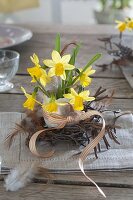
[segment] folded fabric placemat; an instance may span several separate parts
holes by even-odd
[[[23,118],[25,114],[14,112],[1,112],[0,115],[0,154],[2,161],[2,167],[6,167],[11,168],[15,166],[21,162],[29,163],[31,162],[40,161],[44,167],[55,170],[66,170],[75,171],[80,170],[78,165],[79,149],[76,149],[76,147],[69,143],[65,145],[62,143],[54,146],[55,150],[55,154],[51,157],[46,159],[39,158],[32,155],[28,148],[25,144],[25,140],[26,134],[21,134],[16,136],[10,149],[7,149],[4,144],[4,141],[8,134],[14,130],[15,124],[20,122]],[[106,169],[110,170],[127,169],[133,169],[133,118],[132,114],[122,115],[117,121],[116,124],[122,128],[117,129],[117,138],[121,145],[115,143],[107,136],[106,136],[108,140],[111,147],[107,150],[103,141],[100,142],[101,146],[101,151],[98,155],[98,159],[95,158],[94,151],[89,155],[84,163],[84,168],[87,170],[97,169],[98,170]],[[105,119],[106,121],[111,120],[112,112],[106,112]],[[47,148],[43,142],[40,147],[45,150]]]

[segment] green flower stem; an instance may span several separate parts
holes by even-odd
[[[37,85],[34,89],[34,94],[36,95],[38,91],[38,87]]]
[[[72,81],[71,85],[73,85],[83,73],[84,72],[96,61],[101,57],[101,54],[99,53],[95,55],[88,63],[83,69],[77,77]]]
[[[39,80],[35,77],[34,77],[39,86],[39,88],[48,98],[49,96],[49,94],[45,89],[40,82],[41,81],[37,81]]]
[[[42,92],[43,93],[44,93],[43,89],[39,86],[38,87]]]
[[[121,42],[122,37],[122,33],[121,31],[119,35],[120,40]]]
[[[61,89],[64,95],[65,87],[65,82],[66,81],[62,80],[62,88]]]
[[[72,81],[73,74],[73,70],[72,70],[68,72],[66,81],[66,85],[70,85]]]

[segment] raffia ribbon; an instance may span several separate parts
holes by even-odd
[[[83,150],[79,157],[79,162],[78,160],[80,170],[81,170],[85,177],[96,186],[99,192],[105,197],[106,197],[104,193],[99,187],[92,179],[87,176],[84,170],[83,164],[85,160],[89,154],[97,145],[103,137],[105,133],[105,121],[101,113],[97,111],[91,110],[87,111],[89,112],[84,112],[82,111],[78,112],[74,115],[71,115],[67,117],[64,117],[57,114],[54,114],[44,113],[44,118],[47,122],[48,123],[52,125],[52,127],[38,131],[31,137],[29,144],[29,148],[32,153],[36,156],[44,158],[47,158],[53,155],[54,154],[54,150],[52,150],[44,154],[41,154],[37,151],[36,144],[37,139],[40,134],[45,134],[46,131],[55,130],[63,128],[66,124],[75,123],[79,122],[79,121],[87,119],[94,116],[100,116],[102,119],[102,128],[97,137],[88,144]]]

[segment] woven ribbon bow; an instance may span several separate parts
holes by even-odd
[[[78,160],[80,170],[81,170],[85,177],[96,186],[99,192],[105,197],[106,197],[102,190],[99,187],[92,179],[87,176],[84,170],[83,164],[85,160],[89,154],[97,145],[103,137],[105,133],[105,121],[101,113],[97,111],[91,110],[90,110],[86,112],[82,111],[78,112],[73,115],[68,116],[66,117],[56,114],[54,114],[44,113],[44,118],[46,123],[50,124],[52,127],[41,130],[36,132],[31,138],[29,142],[29,148],[32,153],[38,157],[47,158],[53,155],[54,154],[54,150],[52,150],[44,154],[40,154],[37,150],[36,146],[36,142],[39,135],[43,133],[44,134],[47,132],[45,131],[55,130],[63,128],[65,125],[73,123],[76,123],[82,120],[84,120],[90,118],[94,116],[100,116],[102,119],[102,128],[97,137],[88,144],[82,151],[79,157],[79,162]]]

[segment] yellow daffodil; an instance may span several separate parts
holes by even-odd
[[[36,82],[35,78],[34,77],[38,78],[37,79],[41,77],[42,75],[42,71],[41,67],[39,63],[39,59],[37,55],[36,54],[32,54],[34,55],[30,57],[32,62],[33,62],[35,66],[31,68],[27,68],[28,73],[29,73],[32,78],[32,81],[30,82]]]
[[[27,93],[23,87],[21,87],[21,89],[25,95],[27,99],[24,103],[23,105],[24,107],[29,109],[33,111],[35,104],[36,101],[35,98],[34,94],[31,95]]]
[[[35,54],[34,53],[32,58],[32,56],[30,57],[32,62],[36,65],[35,66],[31,68],[27,68],[28,73],[29,73],[32,78],[31,82],[36,82],[35,77],[38,79],[40,79],[41,84],[45,87],[47,83],[49,83],[51,79],[47,74],[45,70],[41,68],[40,64],[39,63],[39,59],[37,55]]]
[[[127,27],[126,22],[124,22],[116,20],[118,30],[121,32],[125,31]]]
[[[49,75],[47,74],[45,70],[37,66],[38,67],[28,68],[27,70],[32,78],[31,82],[36,82],[35,77],[40,80],[41,84],[45,87],[47,83],[49,83],[51,79]]]
[[[51,79],[50,77],[46,72],[46,71],[39,66],[34,66],[36,67],[28,68],[27,69],[28,72],[32,78],[31,82],[36,82],[35,77],[40,80],[41,84],[45,87],[47,83],[49,83]]]
[[[88,91],[84,91],[78,94],[72,87],[71,89],[71,93],[65,94],[64,95],[65,98],[70,99],[70,104],[72,104],[74,108],[74,110],[83,110],[84,106],[83,103],[86,101],[92,101],[96,99],[93,97],[89,97],[90,92]]]
[[[95,70],[92,69],[92,67],[89,67],[86,71],[82,73],[82,74],[78,79],[79,82],[80,80],[80,84],[84,87],[86,87],[90,85],[92,80],[89,76],[95,73]],[[79,69],[81,73],[82,70],[83,69]]]
[[[65,70],[71,70],[75,68],[73,65],[69,64],[70,59],[70,55],[65,55],[61,57],[59,53],[57,51],[53,50],[52,54],[51,57],[52,55],[52,60],[44,60],[44,64],[49,67],[50,67],[49,73],[48,74],[50,77],[55,76],[59,76],[64,80],[66,79],[66,75]]]
[[[127,27],[130,31],[131,30],[133,29],[133,19],[131,19],[127,21]]]

